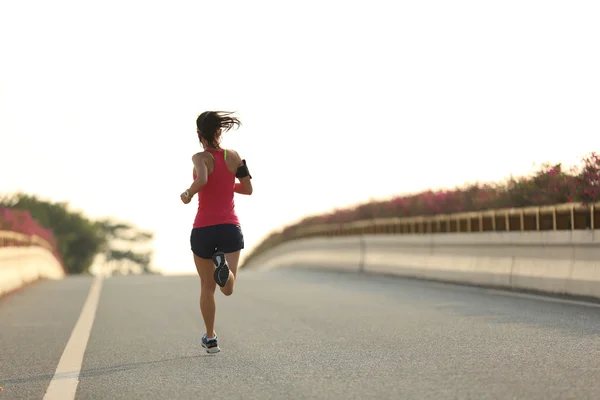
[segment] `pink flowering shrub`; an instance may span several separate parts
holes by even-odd
[[[0,207],[0,231],[8,231],[25,234],[30,237],[37,236],[43,239],[50,244],[56,257],[60,261],[61,259],[58,250],[58,244],[56,239],[51,230],[45,228],[32,218],[31,214],[27,211],[8,208]]]
[[[576,179],[576,194],[584,204],[594,203],[600,201],[600,156],[593,152],[590,156],[584,159],[584,165],[581,172]]]
[[[0,208],[0,230],[10,231],[24,234],[28,236],[37,236],[43,239],[53,246],[56,246],[56,240],[51,230],[45,228],[32,218],[29,212],[25,211],[7,208]]]
[[[397,196],[385,201],[374,201],[322,215],[311,216],[286,229],[294,230],[303,226],[327,223],[340,223],[377,218],[396,217],[426,216],[492,209],[549,205],[576,202],[588,204],[600,201],[600,156],[594,152],[583,158],[583,167],[566,170],[559,164],[554,165],[544,164],[530,176],[520,177],[511,177],[501,184],[472,184],[462,188],[436,191],[428,190],[420,193],[403,196]]]

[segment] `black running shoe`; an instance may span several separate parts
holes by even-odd
[[[216,268],[214,272],[214,278],[216,282],[220,287],[224,287],[228,281],[229,277],[229,268],[225,256],[223,252],[216,252],[212,257],[213,263],[215,264]]]
[[[220,349],[218,345],[218,337],[216,336],[213,338],[207,339],[207,338],[205,333],[202,338],[202,347],[206,349],[207,353],[211,353],[212,354],[220,352]]]

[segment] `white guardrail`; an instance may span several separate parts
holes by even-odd
[[[8,231],[0,231],[0,296],[13,291],[39,279],[61,279],[66,275],[62,265],[53,254],[51,245],[42,239],[36,236],[29,236],[24,234]]]
[[[598,206],[561,205],[553,207],[506,210],[424,218],[363,221],[344,225],[317,226],[301,229],[284,237],[273,237],[269,246],[254,254],[244,263],[243,268],[269,268],[292,267],[326,268],[373,273],[379,273],[460,283],[526,290],[567,295],[600,298],[600,230],[593,229],[598,226]],[[546,224],[543,218],[546,214],[549,219]]]

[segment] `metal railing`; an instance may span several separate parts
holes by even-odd
[[[0,230],[0,248],[5,247],[32,247],[34,246],[46,249],[54,256],[61,266],[65,274],[68,273],[58,249],[49,242],[43,238],[34,234],[33,235],[5,230]]]
[[[37,246],[45,248],[54,253],[55,248],[47,241],[40,237],[36,235],[29,235],[22,233],[4,230],[0,230],[0,247],[16,247]]]
[[[321,224],[302,227],[293,227],[273,234],[256,247],[246,259],[245,263],[272,248],[285,242],[297,239],[316,237],[333,237],[372,234],[398,235],[417,234],[467,233],[488,232],[535,231],[584,230],[600,229],[600,203],[585,205],[578,203],[570,203],[551,206],[547,206],[501,209],[438,215],[397,218],[388,218],[361,220],[353,222]]]

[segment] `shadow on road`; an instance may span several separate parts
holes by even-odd
[[[200,355],[178,357],[152,361],[147,361],[107,367],[93,369],[81,371],[78,376],[79,378],[100,376],[117,372],[121,372],[130,370],[145,366],[161,364],[166,362],[214,356],[211,354],[198,354]],[[6,385],[22,383],[31,383],[31,382],[51,380],[54,376],[54,374],[44,374],[46,375],[41,375],[24,378],[13,378],[4,380],[0,380],[0,384]],[[56,379],[69,379],[77,376],[77,372],[65,372],[57,375]]]

